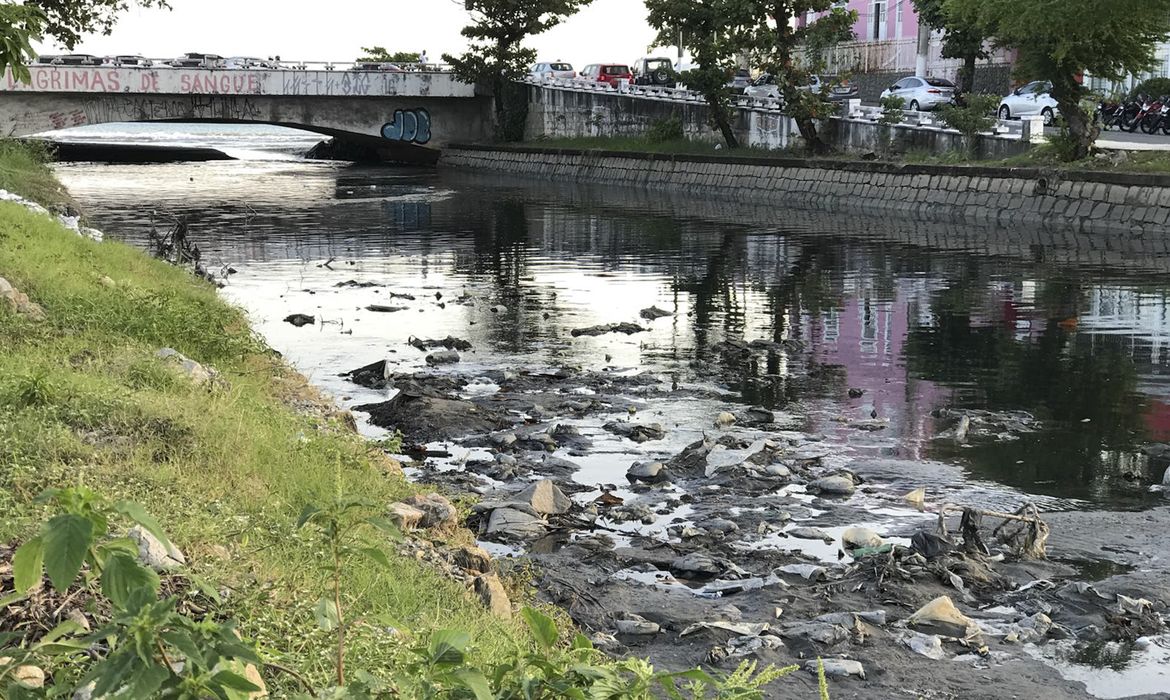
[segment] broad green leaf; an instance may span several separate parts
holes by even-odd
[[[432,633],[428,649],[430,663],[438,665],[456,665],[462,663],[467,649],[470,643],[470,634],[457,630],[437,630]]]
[[[320,598],[314,609],[314,613],[318,626],[323,630],[328,632],[337,628],[340,623],[339,611],[333,601],[326,598]]]
[[[359,549],[365,556],[386,569],[391,569],[391,564],[385,552],[379,548],[373,547],[367,547]]]
[[[689,670],[673,674],[676,677],[689,679],[689,680],[702,682],[714,687],[719,684],[711,675],[700,669]]]
[[[221,670],[214,674],[210,680],[213,684],[216,684],[225,688],[246,692],[254,692],[260,690],[260,688],[244,677],[230,670]]]
[[[47,524],[42,535],[44,543],[44,567],[53,586],[58,592],[65,592],[73,582],[80,571],[93,538],[92,522],[82,517],[70,514],[54,516]]]
[[[301,513],[296,522],[296,528],[299,529],[305,525],[312,517],[321,511],[318,507],[310,503],[305,505]]]
[[[156,692],[171,675],[171,670],[160,664],[151,664],[149,665],[140,665],[130,676],[127,683],[127,697],[142,698],[154,697]]]
[[[42,643],[51,643],[56,641],[67,635],[74,634],[82,629],[79,623],[72,620],[66,620],[56,626],[46,634],[39,640]]]
[[[545,650],[549,650],[556,644],[558,637],[558,632],[554,621],[549,617],[530,607],[525,607],[520,613],[530,629],[539,646]]]
[[[389,536],[392,541],[400,541],[402,538],[401,530],[390,519],[380,516],[372,516],[365,519],[365,522],[377,528]]]
[[[13,556],[12,563],[12,569],[15,590],[22,594],[28,591],[41,581],[43,564],[44,544],[42,537],[38,536],[27,541],[18,548]]]
[[[139,564],[136,559],[121,552],[117,552],[107,559],[101,578],[102,593],[117,607],[125,609],[135,591],[148,588],[153,595],[157,595],[160,583],[158,575],[153,571]]]
[[[202,577],[193,575],[189,575],[186,579],[201,593],[217,604],[222,602],[219,592],[212,584]]]
[[[577,633],[573,639],[571,645],[571,649],[576,650],[590,650],[594,649],[594,646],[590,639],[583,634]]]
[[[484,675],[478,671],[470,669],[461,669],[454,672],[454,676],[460,683],[474,694],[477,700],[493,700],[494,696],[490,688],[488,681]]]
[[[140,504],[130,501],[120,501],[113,506],[115,510],[143,527],[163,543],[169,550],[172,546],[163,529],[156,519],[151,516]]]
[[[36,648],[37,652],[44,655],[53,656],[87,653],[91,651],[93,646],[91,642],[80,640],[64,640],[50,643],[39,643]]]

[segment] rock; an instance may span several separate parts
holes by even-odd
[[[517,500],[530,504],[534,510],[541,514],[550,515],[567,513],[571,509],[573,504],[570,498],[564,494],[554,482],[548,479],[543,479],[532,484],[519,494]]]
[[[791,476],[791,470],[786,466],[782,464],[771,464],[764,467],[763,471],[766,475],[779,478],[787,478]]]
[[[613,421],[603,425],[604,430],[629,439],[637,443],[641,443],[652,440],[659,440],[664,438],[666,434],[660,423],[642,424],[637,423]]]
[[[941,638],[936,635],[928,635],[910,631],[909,630],[900,640],[915,653],[924,656],[933,660],[942,660],[945,656]]]
[[[394,503],[389,506],[388,518],[403,531],[413,530],[419,526],[425,516],[424,511],[404,503]]]
[[[793,623],[783,626],[781,630],[781,636],[792,639],[802,639],[826,646],[832,646],[848,640],[850,636],[850,629],[844,626],[823,622],[807,621]]]
[[[415,508],[424,514],[418,526],[425,528],[443,528],[456,525],[458,514],[456,509],[447,498],[435,493],[417,494],[401,502]]]
[[[667,479],[667,474],[663,465],[658,462],[638,462],[631,466],[628,470],[626,475],[629,482],[634,483],[639,481],[647,483],[659,483]]]
[[[941,596],[931,601],[910,616],[907,622],[909,626],[924,628],[931,633],[958,638],[965,638],[978,632],[978,628],[972,620],[961,613],[948,596]]]
[[[883,539],[874,531],[868,528],[852,527],[844,531],[841,538],[843,548],[847,550],[879,547],[884,544]]]
[[[670,569],[673,574],[683,578],[700,580],[712,578],[723,573],[727,569],[710,555],[702,552],[695,552],[674,559],[670,565]]]
[[[428,442],[449,440],[468,435],[489,433],[512,424],[502,413],[481,407],[470,401],[453,398],[442,398],[418,395],[400,386],[401,392],[388,401],[357,406],[353,410],[369,413],[371,423],[388,430],[400,430],[408,440],[416,442]]]
[[[856,676],[864,680],[866,678],[864,668],[860,662],[854,660],[838,659],[825,659],[821,660],[810,660],[805,662],[804,669],[816,675],[823,663],[825,677],[841,678],[851,676]]]
[[[644,504],[631,504],[629,505],[623,505],[612,509],[607,513],[607,517],[611,520],[618,523],[631,522],[641,522],[648,525],[653,523],[657,520],[657,516],[649,506]]]
[[[739,531],[739,525],[732,521],[721,518],[714,518],[699,523],[698,526],[709,532],[718,533],[724,535],[728,535]]]
[[[487,573],[491,571],[491,557],[489,553],[480,547],[473,545],[463,545],[451,553],[452,562],[466,571],[477,573]]]
[[[636,324],[623,322],[599,325],[580,329],[574,329],[570,332],[572,337],[589,336],[598,336],[614,332],[630,335],[637,333],[646,331],[646,329]]]
[[[228,384],[219,372],[213,368],[205,366],[185,356],[172,348],[164,348],[155,353],[158,358],[175,366],[196,386],[227,388]]]
[[[389,364],[387,360],[380,360],[375,362],[339,375],[358,385],[369,388],[378,389],[386,388],[391,375]]]
[[[785,574],[796,575],[808,580],[815,582],[825,575],[826,571],[823,567],[812,564],[789,564],[778,567],[775,571]]]
[[[884,626],[887,622],[887,613],[883,610],[875,610],[877,611],[855,612],[838,612],[825,614],[814,619],[818,622],[825,622],[840,625],[847,627],[853,627],[858,619],[872,625],[879,626]]]
[[[659,318],[671,316],[673,315],[671,312],[660,309],[655,306],[643,309],[639,312],[639,316],[644,319],[652,321]]]
[[[830,544],[835,538],[820,528],[808,527],[798,527],[784,532],[789,536],[800,539],[817,540],[822,540]]]
[[[624,618],[616,621],[616,627],[619,634],[634,636],[644,636],[653,635],[659,633],[661,629],[659,624],[648,620],[640,616],[631,614]]]
[[[735,416],[738,423],[742,425],[755,426],[769,425],[775,422],[775,414],[771,411],[761,407],[750,407]]]
[[[848,397],[852,399],[860,398],[864,395],[865,391],[859,388],[850,388],[848,391]]]
[[[539,537],[545,534],[546,526],[543,520],[539,517],[511,507],[504,507],[492,511],[486,530],[486,534],[501,536],[513,539],[531,539]]]
[[[504,619],[512,619],[512,607],[506,591],[497,574],[493,573],[477,575],[473,582],[474,590],[489,610],[495,615]]]
[[[4,278],[0,276],[0,302],[17,314],[22,315],[34,321],[43,321],[46,317],[44,310],[40,305],[30,300],[28,296],[18,290]]]
[[[1163,476],[1162,485],[1170,487],[1170,467],[1168,467]]]
[[[850,495],[854,493],[855,489],[855,485],[851,478],[841,476],[828,476],[816,480],[810,486],[821,493],[829,495]]]
[[[456,351],[450,350],[432,353],[426,356],[425,360],[427,364],[432,366],[436,365],[457,363],[462,359]]]
[[[421,339],[412,337],[408,340],[408,344],[420,350],[425,351],[441,347],[450,350],[465,352],[472,350],[472,345],[469,341],[449,335],[445,338],[440,340],[430,339]]]
[[[19,685],[25,688],[34,689],[38,689],[43,688],[46,676],[43,670],[37,666],[27,665],[20,665],[11,671],[8,675]],[[5,668],[14,662],[14,658],[5,656],[7,657],[0,657],[0,669]]]
[[[313,316],[298,313],[296,314],[292,314],[284,318],[284,322],[289,323],[299,328],[307,325],[311,325],[315,324],[315,317]]]
[[[729,412],[721,412],[716,418],[714,422],[714,427],[721,429],[725,429],[730,427],[735,424],[737,419],[735,415]]]
[[[144,565],[160,573],[176,569],[186,564],[185,555],[172,544],[168,546],[140,525],[136,525],[128,531],[127,536],[137,544],[139,552],[138,560]]]
[[[378,313],[393,313],[401,311],[408,310],[409,307],[401,306],[391,306],[375,304],[371,304],[366,307],[366,310]]]
[[[505,305],[494,305],[488,308],[490,312],[499,314],[506,313],[508,309]]]

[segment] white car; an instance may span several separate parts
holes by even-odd
[[[1019,88],[1009,95],[1003,98],[998,109],[998,117],[1003,120],[1025,116],[1042,115],[1046,126],[1051,125],[1059,114],[1057,101],[1050,94],[1052,83],[1045,81],[1034,81]]]
[[[270,62],[264,59],[253,57],[230,57],[224,60],[224,67],[228,69],[259,69],[272,67]]]
[[[892,96],[901,97],[906,109],[912,111],[930,111],[947,104],[953,104],[957,87],[950,81],[938,78],[910,76],[899,80],[880,94],[882,99]]]
[[[533,78],[540,79],[573,79],[577,77],[577,73],[571,64],[563,62],[543,62],[535,65],[530,69],[530,74]]]

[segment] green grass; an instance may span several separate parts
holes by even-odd
[[[69,195],[56,179],[47,164],[47,154],[43,145],[36,142],[27,142],[10,139],[0,139],[0,188],[38,202],[48,207],[67,204],[71,202]]]
[[[321,684],[331,676],[332,640],[315,626],[312,608],[326,586],[312,534],[295,530],[295,518],[306,503],[324,501],[340,490],[388,503],[415,491],[384,455],[332,418],[302,414],[289,407],[295,402],[312,402],[316,392],[255,339],[242,312],[219,299],[213,287],[123,244],[90,242],[17,205],[0,203],[0,274],[44,307],[48,318],[39,324],[0,308],[0,544],[22,541],[45,515],[32,499],[45,488],[83,483],[112,498],[131,498],[146,506],[188,556],[192,571],[231,591],[222,612],[237,619],[245,636],[258,640],[270,655]],[[472,631],[481,661],[490,664],[507,658],[530,640],[519,625],[493,618],[458,585],[409,558],[395,557],[391,574],[361,559],[348,567],[345,580],[350,610],[367,618],[380,614],[421,635],[437,627]],[[392,668],[405,652],[405,642],[370,623],[353,630],[347,667],[378,673]],[[61,192],[41,165],[0,145],[0,173],[23,195],[61,197]],[[154,353],[169,346],[224,373],[231,389],[208,391],[162,365]],[[268,678],[276,694],[289,689],[286,678]]]

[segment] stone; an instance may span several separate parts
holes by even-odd
[[[799,527],[784,531],[788,536],[800,539],[815,540],[821,540],[830,543],[834,541],[834,537],[830,535],[825,531],[819,528],[809,527]]]
[[[512,619],[512,607],[506,591],[497,574],[493,573],[487,573],[476,576],[473,582],[473,588],[490,612],[503,619]]]
[[[128,531],[127,536],[137,544],[139,552],[138,560],[144,565],[160,573],[177,569],[186,564],[185,555],[172,544],[166,545],[141,525],[136,525]]]
[[[670,567],[671,572],[677,576],[690,579],[701,579],[712,578],[723,573],[726,568],[713,557],[703,552],[697,552],[678,557],[671,562]]]
[[[589,336],[598,336],[615,332],[630,335],[637,333],[648,330],[636,324],[623,322],[598,325],[586,328],[574,329],[570,333],[572,337]]]
[[[933,660],[940,660],[944,658],[945,654],[943,647],[941,638],[936,635],[927,635],[911,631],[907,631],[906,635],[901,638],[901,641],[915,653],[924,656]]]
[[[646,636],[658,634],[661,629],[660,625],[654,622],[648,620],[638,615],[631,614],[624,618],[616,621],[616,627],[619,634],[634,636]]]
[[[491,571],[492,560],[490,554],[480,547],[473,545],[463,545],[451,553],[451,557],[454,564],[467,571],[477,573],[487,573]]]
[[[825,575],[826,571],[823,567],[812,564],[801,564],[789,564],[778,567],[775,571],[785,574],[800,576],[805,579],[815,582]]]
[[[30,300],[28,296],[18,290],[4,278],[0,276],[0,302],[15,313],[22,315],[34,321],[43,321],[46,317],[44,310],[40,305]]]
[[[887,613],[883,610],[876,610],[874,611],[852,612],[838,612],[825,614],[814,619],[818,622],[825,622],[850,627],[855,626],[857,619],[872,625],[879,626],[884,626],[887,622]]]
[[[665,480],[667,476],[664,465],[658,462],[639,462],[631,466],[627,472],[627,479],[631,484],[639,481],[647,483],[658,483]]]
[[[413,388],[410,392],[404,390],[386,402],[354,406],[353,410],[368,413],[372,424],[388,430],[400,430],[409,441],[423,443],[450,440],[473,434],[484,434],[510,426],[512,422],[501,412],[478,406],[473,402],[464,399],[418,395]]]
[[[388,518],[403,531],[408,531],[419,527],[425,515],[423,511],[405,503],[394,503],[389,506]]]
[[[764,467],[763,472],[768,476],[780,478],[787,478],[791,476],[791,470],[786,466],[782,464],[769,464]]]
[[[855,489],[855,485],[850,478],[842,476],[828,476],[816,480],[810,486],[821,493],[829,495],[850,495],[854,493]]]
[[[883,539],[874,531],[868,528],[856,527],[851,527],[842,533],[841,540],[844,549],[848,550],[879,547],[884,544]]]
[[[536,512],[547,515],[557,515],[567,513],[572,507],[573,503],[554,482],[548,479],[543,479],[532,484],[517,496],[517,500],[530,504]]]
[[[666,317],[674,315],[671,312],[660,309],[654,306],[644,309],[639,312],[639,316],[644,319],[652,321],[658,318]]]
[[[781,636],[791,639],[801,639],[827,646],[833,646],[848,640],[850,636],[850,627],[825,622],[813,621],[803,621],[784,625],[781,630]]]
[[[155,354],[158,358],[176,367],[196,386],[227,388],[228,384],[219,372],[213,368],[205,366],[188,358],[172,348],[162,348]]]
[[[417,494],[403,501],[407,505],[411,506],[419,510],[424,514],[418,526],[425,528],[442,528],[456,525],[458,513],[456,509],[447,498],[435,493]]]
[[[961,613],[955,606],[949,596],[941,596],[931,601],[910,616],[907,622],[908,626],[924,628],[933,633],[956,638],[966,638],[978,632],[978,628],[972,620]]]
[[[299,328],[307,325],[311,325],[315,324],[315,317],[309,315],[296,313],[298,314],[292,314],[284,318],[284,322],[289,323]]]
[[[425,358],[426,363],[431,366],[445,364],[451,364],[458,363],[461,359],[460,355],[455,350],[447,350],[428,354]]]
[[[806,671],[817,674],[823,663],[825,677],[838,678],[856,676],[864,680],[866,676],[863,665],[856,660],[838,659],[823,659],[805,661],[804,667]]]
[[[709,532],[727,535],[737,532],[739,529],[739,525],[732,521],[722,518],[715,518],[701,522],[698,526]]]
[[[729,412],[722,412],[715,418],[714,427],[721,429],[725,429],[730,427],[736,423],[736,416]]]
[[[607,431],[625,437],[637,443],[641,443],[652,440],[662,440],[665,436],[665,431],[660,423],[644,424],[620,421],[612,421],[601,426]]]
[[[1165,486],[1170,487],[1170,467],[1168,467],[1163,476],[1162,483]]]
[[[493,510],[488,522],[486,533],[515,539],[532,539],[544,535],[546,531],[546,525],[540,517],[509,507]]]

